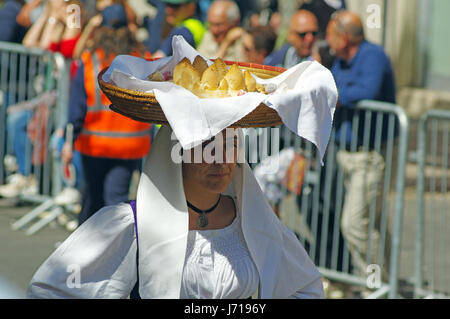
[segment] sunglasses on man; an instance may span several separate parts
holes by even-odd
[[[178,4],[166,3],[166,7],[169,7],[175,10],[179,9],[183,4],[182,3]]]
[[[309,31],[305,32],[293,32],[296,33],[300,38],[304,39],[305,38],[307,34],[312,34],[313,37],[317,37],[318,33],[318,31]]]

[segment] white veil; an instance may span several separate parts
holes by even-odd
[[[188,230],[188,216],[186,200],[183,188],[181,164],[172,160],[171,153],[177,141],[171,139],[172,130],[167,125],[160,129],[148,155],[138,187],[137,198],[137,223],[139,247],[139,269],[140,295],[144,298],[179,298],[186,250]],[[285,298],[316,280],[320,275],[298,240],[279,220],[266,200],[248,164],[245,163],[236,167],[232,182],[225,193],[236,197],[238,210],[246,243],[260,275],[260,298]],[[243,133],[239,130],[239,145],[243,145]],[[241,147],[239,157],[243,155]]]

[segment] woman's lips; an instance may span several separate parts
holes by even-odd
[[[224,177],[228,175],[228,173],[210,173],[212,174],[208,174],[208,176],[222,178],[220,177]]]

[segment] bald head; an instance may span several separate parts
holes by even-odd
[[[332,51],[334,51],[335,55],[346,61],[351,60],[357,52],[360,45],[364,40],[364,34],[363,25],[360,17],[355,13],[347,11],[340,11],[332,16],[328,25],[326,37]]]
[[[292,29],[309,27],[310,28],[317,28],[318,30],[318,21],[315,15],[311,12],[307,10],[297,10],[291,18],[290,23],[290,28]]]
[[[209,28],[215,39],[217,43],[221,43],[225,37],[228,31],[232,28],[239,25],[240,19],[240,13],[239,8],[234,1],[228,0],[215,0],[208,9],[207,20],[209,24]]]
[[[290,21],[288,39],[289,43],[296,48],[297,54],[299,57],[304,58],[310,56],[312,52],[312,48],[317,38],[317,34],[319,29],[317,17],[311,12],[306,10],[299,10],[295,12]]]
[[[214,15],[221,15],[225,16],[230,23],[239,23],[240,19],[240,13],[239,8],[235,2],[231,0],[216,0],[212,2],[208,11],[208,15],[210,13]]]
[[[362,21],[360,17],[355,13],[348,11],[342,11],[333,16],[331,20],[334,22],[333,27],[335,27],[337,32],[345,34],[349,39],[350,42],[354,44],[360,44],[364,39],[364,31]]]

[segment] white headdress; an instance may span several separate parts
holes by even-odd
[[[183,188],[181,163],[172,160],[172,152],[177,141],[171,139],[172,131],[169,126],[160,129],[147,158],[138,188],[137,197],[137,223],[139,246],[139,269],[140,293],[143,298],[179,298],[186,250],[188,230],[188,216],[186,200]],[[244,236],[251,255],[257,267],[260,278],[260,294],[262,298],[286,298],[318,278],[320,275],[295,236],[279,220],[266,200],[248,164],[244,163],[236,168],[232,181],[225,193],[235,196]],[[239,145],[243,145],[243,134],[239,131]],[[241,157],[243,148],[238,149]]]

